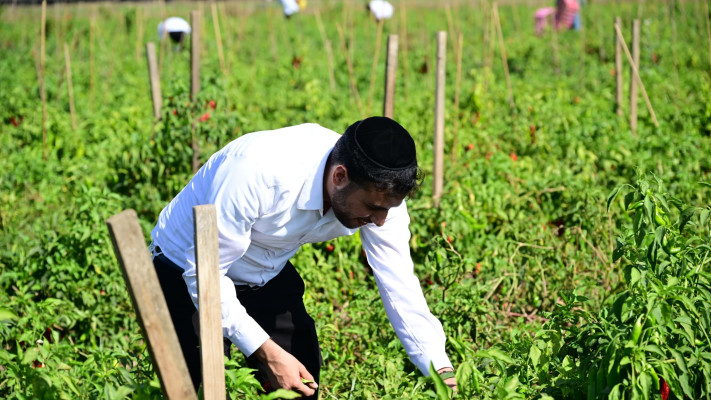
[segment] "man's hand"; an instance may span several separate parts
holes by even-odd
[[[457,386],[456,379],[454,375],[454,370],[450,367],[443,367],[436,372],[443,377],[443,381],[448,387],[452,389],[455,394],[457,393]]]
[[[302,363],[298,361],[295,357],[283,349],[273,341],[269,339],[255,351],[254,355],[267,367],[268,378],[273,388],[282,388],[295,391],[307,396],[313,395],[318,386],[313,377],[307,370]]]

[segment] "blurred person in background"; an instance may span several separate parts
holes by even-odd
[[[578,12],[580,8],[579,3],[575,0],[557,0],[556,7],[546,7],[537,9],[534,15],[535,20],[536,34],[540,37],[549,24],[553,25],[554,29],[558,30],[565,29],[577,29],[575,23]]]
[[[297,13],[302,9],[306,8],[306,0],[279,0],[281,1],[285,17],[290,18],[293,14]]]
[[[158,30],[159,39],[164,39],[166,32],[171,40],[176,46],[177,51],[181,50],[187,35],[191,33],[191,27],[187,21],[179,17],[171,17],[159,23]]]
[[[373,0],[368,3],[367,8],[377,21],[391,18],[393,14],[394,10],[392,4],[385,0]]]

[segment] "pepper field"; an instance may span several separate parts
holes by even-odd
[[[8,399],[144,399],[161,397],[161,389],[112,248],[104,220],[126,208],[136,209],[147,241],[160,211],[191,177],[193,158],[202,163],[215,151],[243,133],[313,121],[341,133],[351,122],[382,111],[387,36],[397,34],[400,42],[393,116],[414,135],[425,179],[419,193],[409,201],[412,257],[432,312],[442,320],[462,399],[710,399],[711,393],[711,31],[707,1],[589,2],[582,7],[582,30],[534,33],[533,12],[549,3],[529,1],[495,5],[487,0],[394,0],[395,15],[379,27],[359,1],[311,0],[304,11],[286,20],[276,2],[54,4],[47,7],[44,30],[41,7],[0,5],[0,358],[0,397]],[[294,261],[307,284],[306,307],[315,319],[323,350],[321,399],[447,399],[451,394],[412,365],[388,322],[357,235],[303,247]],[[201,90],[193,101],[190,92],[190,45],[181,51],[157,39],[157,23],[171,15],[188,19],[191,11],[201,10]],[[438,206],[433,199],[433,171],[436,32],[447,31],[445,108],[444,187]],[[630,124],[630,65],[623,52],[621,115],[617,114],[614,17],[622,18],[621,33],[630,49],[632,20],[641,20],[639,72],[645,90],[639,89],[637,129]],[[236,351],[227,371],[227,388],[234,398],[270,398],[241,366],[241,355]],[[163,100],[160,122],[153,117],[145,43],[156,42]]]

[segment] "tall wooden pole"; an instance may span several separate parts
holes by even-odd
[[[505,75],[507,86],[509,98],[509,105],[512,110],[515,106],[513,92],[510,77],[508,64],[507,57],[503,35],[499,16],[498,11],[498,6],[496,2],[494,2],[492,7],[496,23],[496,28],[498,32],[500,49],[502,61],[504,68]]]
[[[220,28],[217,9],[217,4],[213,2],[211,5],[212,16],[213,20],[213,24],[218,50],[218,54],[220,65],[223,75],[227,76],[227,69],[224,55]]]
[[[46,0],[42,0],[41,19],[41,28],[40,51],[40,65],[41,79],[40,92],[42,103],[42,121],[43,159],[47,160],[47,103],[46,92],[45,75],[46,77],[45,68],[45,59],[46,25],[46,9],[47,5]]]
[[[383,26],[383,21],[381,18],[378,22],[377,34],[376,35],[375,52],[372,65],[370,81],[368,97],[367,109],[366,114],[370,115],[372,107],[372,100],[374,92],[374,86],[379,58],[379,54],[381,45],[381,41]]]
[[[322,22],[319,11],[315,9],[315,16],[317,24],[327,55],[329,74],[329,79],[330,87],[331,91],[335,91],[335,83],[334,64],[332,46],[330,40],[329,40]]]
[[[454,105],[453,122],[452,148],[451,156],[453,161],[456,161],[458,156],[458,135],[459,115],[460,93],[460,89],[462,69],[463,36],[461,31],[458,33],[456,59],[456,73]]]
[[[150,84],[154,118],[157,120],[161,119],[162,96],[161,92],[160,79],[156,57],[155,46],[153,42],[146,43],[146,55],[148,63],[149,77]]]
[[[402,44],[401,49],[402,56],[402,60],[400,63],[402,71],[403,77],[403,90],[404,98],[407,99],[408,91],[408,48],[407,25],[407,16],[405,4],[406,4],[404,0],[400,0],[400,9],[401,22],[399,38]]]
[[[220,289],[219,258],[218,235],[216,209],[214,204],[193,206],[195,247],[195,256],[197,273],[200,343],[204,399],[224,399],[226,395],[222,324]]]
[[[137,29],[135,49],[136,57],[136,62],[139,62],[141,57],[141,52],[143,37],[143,25],[141,9],[137,7],[136,12],[136,25]]]
[[[384,116],[392,119],[394,112],[394,98],[398,51],[398,35],[392,34],[388,36],[387,47],[386,72],[385,81],[384,97],[383,114]]]
[[[72,79],[71,66],[69,50],[68,44],[64,43],[64,48],[65,62],[67,81],[69,102],[70,108],[70,113],[73,131],[76,131],[77,127],[76,124],[76,120],[73,90]]]
[[[622,55],[622,47],[621,42],[619,37],[615,33],[615,65],[616,87],[616,98],[617,114],[622,117],[623,111],[622,107],[623,101],[623,77],[622,72],[623,64]],[[614,23],[614,27],[615,31],[621,30],[621,18],[616,16]]]
[[[444,147],[445,90],[446,64],[446,39],[447,35],[445,31],[440,31],[437,33],[436,74],[435,105],[434,148],[434,163],[433,174],[434,178],[433,195],[435,206],[439,205],[443,190]]]
[[[337,24],[337,30],[339,35],[341,46],[346,62],[349,75],[350,83],[352,92],[356,100],[357,106],[361,117],[363,117],[363,108],[362,103],[357,86],[354,74],[353,66],[346,45],[345,35],[342,28],[341,28],[340,24]]]
[[[191,100],[194,104],[197,100],[197,97],[200,90],[200,68],[201,46],[200,38],[201,28],[201,15],[199,11],[191,11],[191,23],[192,27],[191,38]],[[193,152],[192,163],[192,168],[193,174],[197,172],[200,166],[199,161],[200,150],[198,140],[195,131],[195,125],[193,121],[191,132],[192,130],[192,148]]]
[[[638,109],[638,94],[637,79],[630,79],[630,98],[629,102],[630,108],[630,125],[633,135],[637,135],[637,129],[638,117],[637,113]],[[637,18],[633,20],[632,35],[632,52],[633,64],[630,65],[630,76],[634,76],[633,66],[639,66],[640,54],[640,46],[639,42],[640,38],[640,22]]]
[[[709,45],[709,63],[711,66],[711,23],[709,19],[709,10],[708,6],[707,1],[703,1],[704,13],[705,19],[707,40]]]
[[[94,71],[94,53],[95,31],[95,16],[92,10],[92,14],[90,22],[90,36],[89,40],[90,56],[89,92],[90,100],[90,104],[92,113],[94,109],[94,86],[95,82]]]

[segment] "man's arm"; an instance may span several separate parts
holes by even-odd
[[[372,269],[389,319],[412,361],[425,375],[429,375],[429,364],[433,363],[435,370],[445,370],[453,367],[445,351],[445,336],[441,323],[432,314],[427,305],[418,279],[415,275],[409,247],[409,216],[404,202],[401,206],[391,209],[384,225],[379,227],[369,225],[360,230],[362,242]],[[454,383],[453,378],[447,378],[447,383]]]

